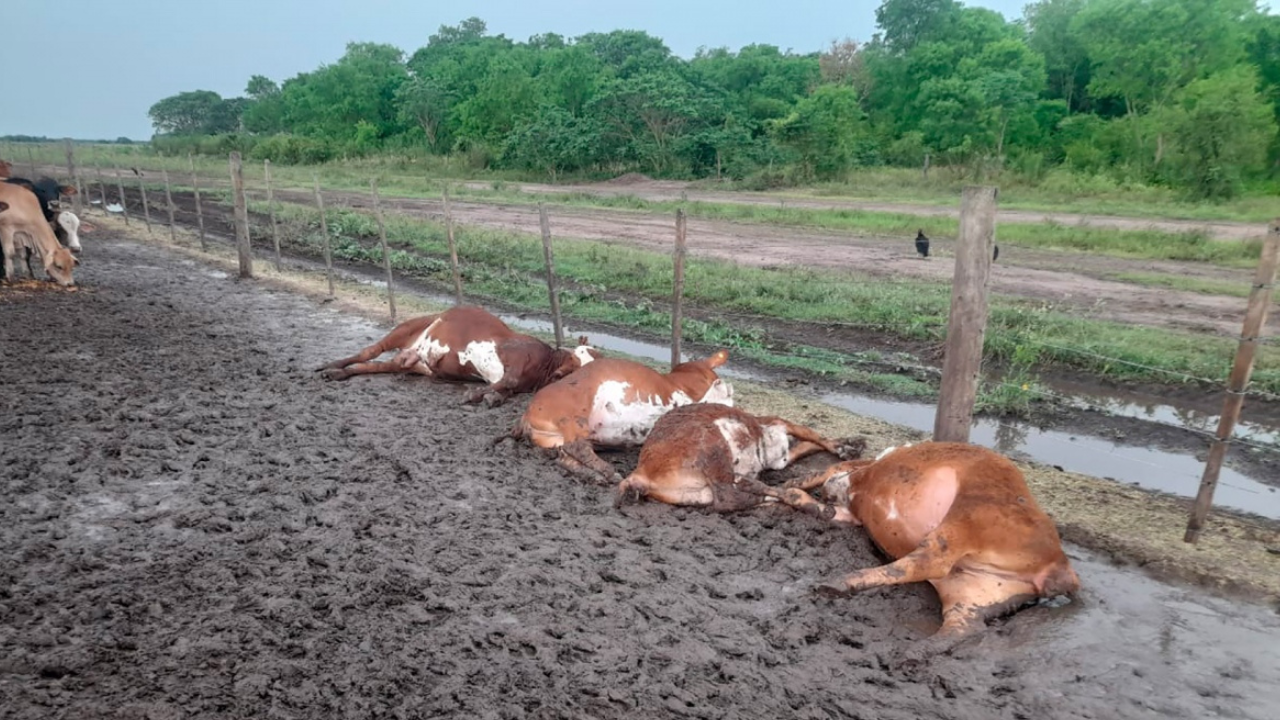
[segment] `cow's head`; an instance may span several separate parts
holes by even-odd
[[[73,213],[69,211],[61,211],[55,217],[55,221],[65,234],[67,247],[72,251],[78,253],[82,248],[79,239],[79,232],[81,223],[78,217]]]
[[[47,255],[44,266],[47,274],[60,285],[65,287],[74,286],[75,282],[72,276],[73,268],[80,263],[68,249],[59,246],[57,249]]]
[[[562,349],[557,351],[557,365],[549,380],[553,381],[558,380],[574,372],[584,366],[602,357],[601,353],[596,349],[590,346],[587,336],[579,336],[578,341],[578,346],[571,350]]]

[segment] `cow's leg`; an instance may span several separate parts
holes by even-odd
[[[391,373],[416,373],[432,377],[432,373],[425,363],[419,362],[407,368],[393,361],[384,361],[380,362],[362,362],[339,368],[324,368],[321,376],[328,380],[341,381],[357,375]]]
[[[556,462],[563,468],[574,475],[592,482],[603,483],[613,483],[621,481],[621,477],[613,466],[599,457],[589,441],[584,439],[580,439],[562,445],[558,448]]]
[[[822,595],[843,595],[881,586],[945,579],[965,553],[948,543],[936,534],[929,534],[915,550],[892,563],[858,571],[847,576],[837,583],[820,585],[814,589]]]
[[[439,316],[438,314],[409,319],[398,325],[389,333],[377,342],[363,349],[355,355],[329,363],[317,369],[318,372],[340,369],[358,363],[366,363],[389,351],[404,349],[413,343]],[[363,372],[393,372],[396,370],[367,370]],[[349,375],[342,378],[335,377],[329,379],[343,379]]]
[[[731,485],[715,483],[712,487],[714,498],[710,508],[717,512],[734,512],[751,509],[780,500],[780,495],[777,490],[753,478],[741,478]]]
[[[793,508],[822,520],[826,520],[843,524],[856,525],[860,524],[848,509],[820,502],[815,499],[807,492],[799,488],[787,488],[775,496],[779,501]]]
[[[496,407],[506,402],[514,393],[517,384],[505,376],[496,383],[469,391],[464,398],[464,404],[475,404],[483,400],[488,408]]]
[[[787,487],[808,491],[822,486],[829,480],[840,475],[851,473],[874,462],[873,460],[851,460],[835,464],[821,472],[795,483],[788,482]]]

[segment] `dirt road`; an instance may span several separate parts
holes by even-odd
[[[718,516],[648,504],[614,511],[608,490],[572,483],[523,446],[490,450],[487,439],[505,430],[520,407],[463,409],[458,387],[388,376],[325,384],[309,369],[362,345],[385,330],[299,296],[253,282],[238,282],[170,251],[107,235],[94,238],[76,292],[0,287],[0,545],[0,716],[7,718],[330,718],[419,717],[550,718],[676,717],[917,718],[1269,718],[1280,701],[1280,620],[1268,610],[1150,581],[1071,550],[1087,589],[1072,606],[1027,610],[915,675],[888,670],[881,661],[937,626],[937,603],[927,588],[906,586],[835,601],[810,596],[812,583],[879,561],[861,533],[774,511]],[[614,457],[625,468],[635,453]]]
[[[784,203],[787,207],[817,209],[842,209],[924,216],[959,218],[958,208],[920,203],[888,202],[798,197],[794,195],[739,191],[715,191],[693,188],[690,183],[675,181],[655,181],[640,177],[625,175],[612,181],[582,185],[553,185],[533,183],[504,183],[508,186],[533,194],[589,194],[603,196],[631,196],[650,201],[674,201],[686,198],[691,201],[774,206]],[[1214,240],[1237,241],[1263,237],[1266,231],[1262,223],[1124,217],[1111,215],[1019,210],[998,210],[997,220],[1002,223],[1046,223],[1123,230],[1153,230],[1172,233],[1191,232],[1204,232]],[[489,187],[489,183],[473,182],[468,186],[481,189]]]
[[[1004,246],[992,273],[991,288],[997,294],[1051,304],[1077,315],[1130,324],[1238,336],[1245,299],[1148,286],[1111,279],[1126,273],[1172,275],[1219,281],[1233,281],[1246,288],[1252,273],[1200,264],[1136,260]],[[949,283],[954,271],[953,240],[936,238],[932,259],[918,259],[909,239],[842,235],[829,232],[755,224],[691,219],[688,224],[689,251],[692,255],[760,267],[802,266],[834,270],[848,269],[883,279],[906,278]],[[672,219],[664,215],[612,209],[557,207],[550,210],[552,230],[556,237],[587,239],[669,253],[673,240]],[[529,205],[450,202],[456,223],[533,234],[540,232],[537,211]],[[421,217],[443,218],[442,204],[428,199],[383,198],[384,206],[394,212]],[[326,193],[326,205],[371,209],[371,199],[366,194],[334,191]],[[277,196],[292,202],[313,204],[313,195],[300,192],[277,192]],[[1269,329],[1280,333],[1280,312],[1269,318]]]

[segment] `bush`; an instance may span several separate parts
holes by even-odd
[[[264,138],[257,143],[249,155],[255,160],[270,160],[274,163],[283,164],[316,164],[330,161],[334,156],[333,148],[326,142],[310,138],[281,134]]]

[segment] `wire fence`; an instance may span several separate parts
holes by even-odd
[[[200,217],[212,235],[234,236],[234,226],[228,212],[204,213],[185,197],[197,183],[204,202],[210,205],[229,205],[233,185],[227,172],[218,175],[205,165],[180,169],[178,159],[110,168],[93,159],[79,166],[77,174],[87,206],[119,206],[125,216],[135,218],[150,212],[152,223],[166,222],[170,212],[178,225],[191,227]],[[689,316],[696,321],[713,322],[727,318],[769,326],[780,324],[812,325],[941,341],[949,324],[944,320],[923,318],[907,322],[863,322],[829,318],[791,319],[755,312],[709,307]],[[748,347],[776,357],[811,363],[816,360],[851,369],[874,369],[932,377],[940,375],[938,368],[902,357],[871,353],[851,353],[820,347],[798,352],[786,343],[771,341]],[[1090,349],[1027,337],[1024,343],[1061,355],[1076,355],[1099,363],[1123,366],[1209,388],[1222,386],[1226,376],[1213,378],[1103,354]],[[1064,407],[1079,407],[1085,400],[1053,391],[1038,383],[1009,382],[989,377],[983,381],[988,390],[1002,390],[1035,397]],[[433,199],[412,198],[412,207],[399,207],[403,198],[385,198],[388,210],[418,217],[444,214]],[[811,292],[828,294],[847,289],[849,281],[810,271],[803,277]],[[370,205],[343,203],[355,190],[336,192],[325,190],[326,205],[330,210],[369,211]],[[267,202],[267,195],[260,170],[246,174],[246,198],[254,204]],[[297,188],[276,187],[275,206],[300,203]],[[1180,425],[1142,420],[1177,428],[1207,440],[1216,439],[1216,433],[1184,423]],[[1278,447],[1236,436],[1232,442],[1259,452],[1278,452]],[[902,287],[920,291],[921,282],[874,278],[877,287]],[[1246,396],[1271,402],[1280,401],[1280,394],[1250,388],[1245,391]],[[169,204],[157,165],[169,172],[170,198],[176,191],[178,200]],[[65,166],[35,162],[34,173],[57,174]],[[646,306],[669,313],[673,304],[661,299],[644,299]],[[1266,336],[1255,338],[1260,347],[1275,346],[1280,337]],[[424,183],[426,178],[378,174],[383,178]],[[1202,335],[1237,342],[1241,337],[1213,332]],[[1101,413],[1117,419],[1133,419],[1101,408]],[[15,171],[23,168],[22,158],[14,157]],[[471,199],[472,204],[485,205],[482,200]],[[563,268],[556,271],[565,278]]]

